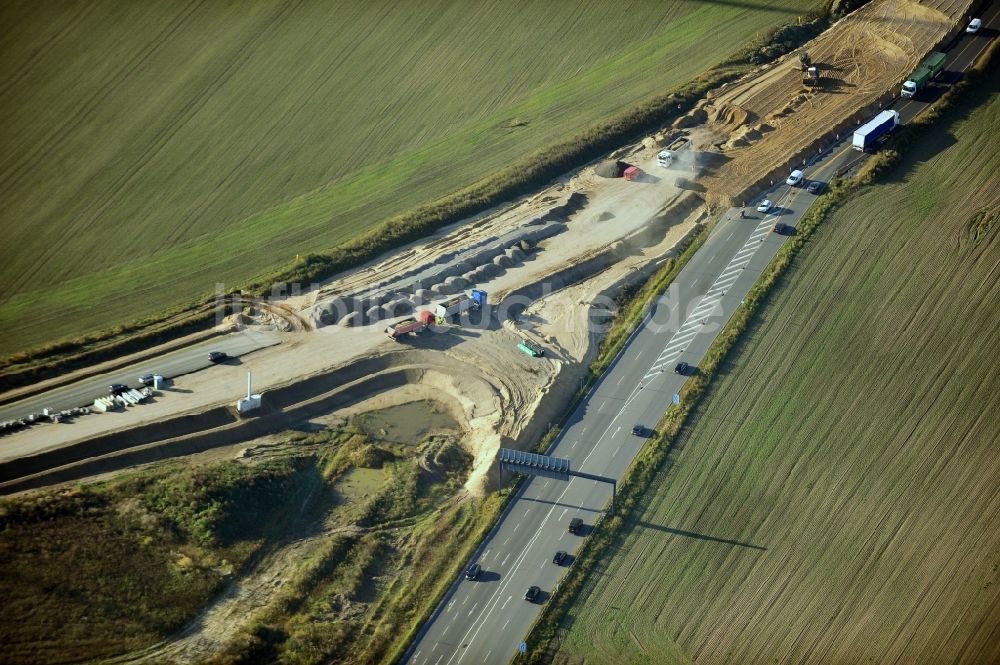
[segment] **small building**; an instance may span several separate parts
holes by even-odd
[[[639,168],[635,166],[630,166],[623,171],[623,176],[626,181],[630,181],[637,178],[641,172]]]

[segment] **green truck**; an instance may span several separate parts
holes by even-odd
[[[903,84],[901,94],[902,97],[911,98],[915,97],[927,84],[938,76],[943,69],[946,58],[946,54],[939,52],[934,52],[925,59]]]
[[[544,349],[536,345],[529,341],[525,340],[518,344],[518,349],[532,357],[540,357],[544,356]]]

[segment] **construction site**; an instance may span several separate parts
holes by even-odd
[[[437,383],[436,392],[461,401],[469,418],[469,447],[479,461],[471,487],[477,491],[500,442],[528,448],[557,417],[595,351],[602,328],[590,324],[614,317],[614,296],[623,285],[642,281],[706,224],[711,225],[731,206],[742,206],[896,95],[898,84],[931,49],[948,36],[970,3],[887,0],[867,4],[800,49],[708,95],[693,111],[663,130],[560,179],[539,193],[478,216],[307,292],[262,302],[237,303],[241,310],[221,324],[224,329],[267,330],[282,341],[247,358],[266,410],[284,426],[311,402],[345,404],[379,393],[386,399],[405,388],[386,389],[389,375],[402,384],[418,386],[430,381],[435,364],[450,368],[440,376],[476,377],[477,391]],[[130,443],[103,447],[112,456],[137,445],[173,443],[179,430],[163,421],[180,414],[189,422],[205,421],[184,437],[205,437],[214,430],[245,379],[245,369],[222,366],[175,379],[173,389],[146,406],[105,417],[90,416],[60,427],[39,426],[5,437],[0,455],[5,461],[47,451],[52,460],[34,469],[62,467],[82,461],[57,455],[63,447],[93,449],[93,442],[122,437]],[[473,288],[489,294],[487,307],[470,311],[474,326],[436,316],[427,334],[386,337],[385,328]],[[546,350],[544,357],[532,358],[517,347],[525,339]],[[805,61],[820,74],[815,84],[803,84]],[[231,413],[230,438],[241,435],[236,415]],[[666,147],[673,156],[669,167],[656,157]],[[354,385],[339,378],[344,373],[358,377]]]
[[[61,423],[42,422],[7,432],[0,439],[0,490],[7,494],[109,474],[166,458],[224,450],[295,428],[410,404],[435,404],[457,423],[459,443],[472,459],[464,490],[480,498],[496,487],[496,456],[500,447],[534,451],[541,437],[562,419],[620,306],[619,293],[629,292],[682,252],[698,234],[733,220],[764,193],[843,138],[898,96],[900,83],[930,53],[962,29],[971,0],[875,0],[837,22],[809,43],[715,90],[675,123],[561,177],[537,193],[482,213],[314,288],[292,284],[281,297],[259,301],[227,295],[226,305],[235,310],[218,323],[217,332],[267,336],[278,341],[233,361],[174,378],[142,393],[142,403],[116,410],[105,397],[106,413],[75,414]],[[249,400],[246,412],[236,407],[237,399]],[[204,657],[206,650],[198,647],[189,656]]]

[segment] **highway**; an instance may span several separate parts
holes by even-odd
[[[573,470],[620,479],[647,439],[632,435],[633,425],[655,426],[686,380],[673,370],[680,361],[696,366],[755,281],[787,238],[771,231],[777,221],[794,226],[815,199],[803,189],[782,185],[766,195],[779,206],[768,215],[753,213],[749,219],[740,219],[738,209],[728,211],[706,242],[685,267],[667,293],[655,302],[650,314],[633,335],[613,364],[572,415],[548,453],[571,460]],[[610,487],[577,477],[567,481],[531,477],[523,484],[502,517],[472,558],[484,568],[478,581],[456,580],[403,659],[415,665],[458,665],[462,663],[508,663],[518,652],[521,642],[565,571],[551,561],[557,549],[570,553],[569,566],[587,534],[571,535],[566,528],[573,517],[580,517],[589,528],[606,508]],[[806,169],[806,179],[826,181],[842,168],[858,161],[861,155],[850,148],[851,135],[824,154],[817,165]],[[961,36],[947,66],[966,68],[990,41],[998,12],[992,7],[984,16],[986,35]],[[927,103],[910,99],[897,106],[905,123]],[[543,591],[533,604],[524,600],[525,591],[534,584]],[[663,534],[675,538],[687,536]]]
[[[753,213],[741,220],[737,208],[729,211],[706,242],[677,277],[675,284],[657,302],[610,368],[571,417],[548,453],[571,459],[574,470],[620,478],[647,439],[632,435],[633,425],[655,426],[686,379],[673,371],[679,361],[695,366],[787,237],[772,232],[777,221],[794,226],[815,198],[803,189],[783,185],[768,195],[779,206],[769,214]],[[551,562],[557,549],[574,555],[585,536],[568,534],[568,520],[579,516],[589,528],[603,511],[611,488],[579,477],[566,482],[533,477],[526,482],[476,557],[484,572],[479,581],[458,581],[412,649],[408,662],[418,665],[456,665],[460,663],[506,663],[517,651],[520,642],[565,570]],[[855,154],[844,148],[806,175],[809,179],[825,180]],[[544,591],[536,604],[523,601],[525,590],[535,584]]]
[[[947,57],[943,71],[934,87],[925,94],[918,93],[917,97],[912,99],[899,98],[891,108],[898,110],[904,125],[943,93],[947,86],[960,80],[962,73],[968,70],[997,34],[997,27],[1000,23],[1000,3],[990,2],[983,7],[982,12],[975,14],[983,19],[983,28],[976,34],[961,34],[945,47]]]
[[[131,366],[76,382],[44,393],[10,403],[0,408],[0,421],[14,420],[32,413],[40,414],[44,408],[62,410],[92,404],[94,399],[108,394],[108,387],[113,383],[121,383],[133,387],[139,387],[138,377],[147,374],[158,374],[171,378],[203,369],[213,364],[208,359],[209,351],[222,351],[234,358],[279,343],[277,335],[265,332],[245,330],[219,337],[144,361]]]

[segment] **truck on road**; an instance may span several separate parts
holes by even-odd
[[[880,113],[871,120],[854,131],[852,147],[857,150],[864,151],[872,147],[881,137],[894,129],[899,123],[899,113],[894,110],[885,110]]]
[[[901,92],[901,97],[911,98],[915,97],[925,86],[938,77],[943,70],[946,59],[946,55],[941,52],[934,52],[928,56],[908,78],[903,84]]]

